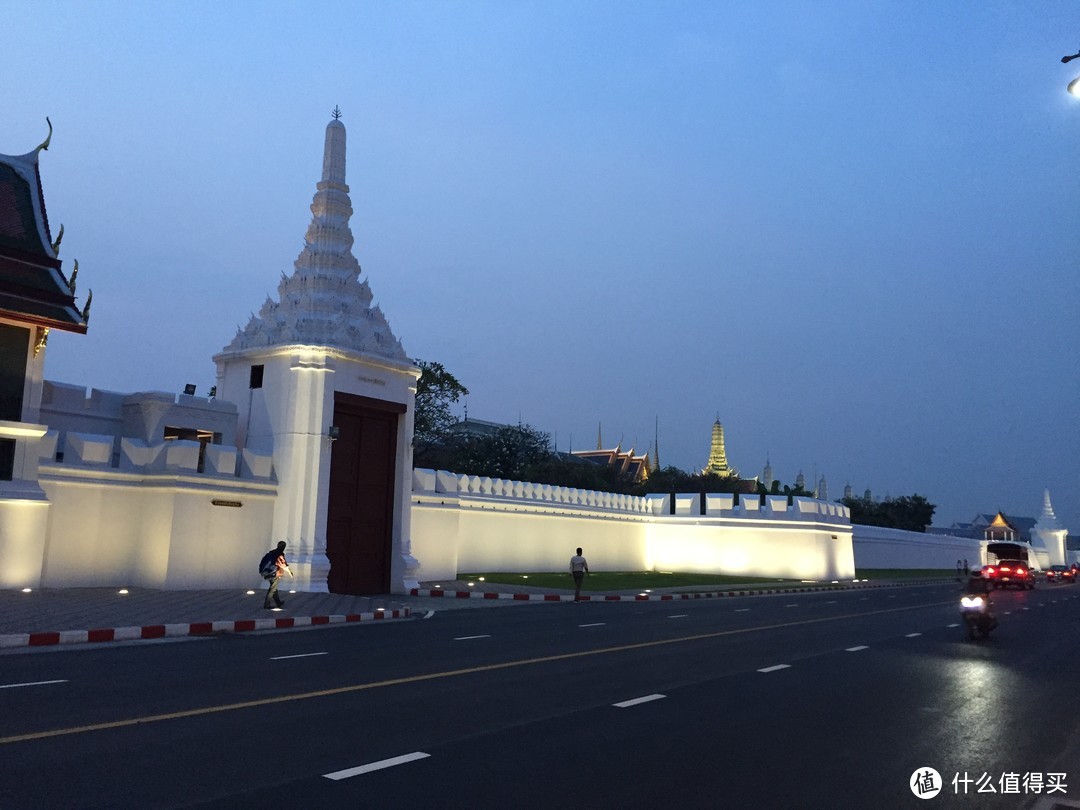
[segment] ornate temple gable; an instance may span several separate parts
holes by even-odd
[[[373,296],[367,281],[360,281],[361,268],[352,251],[354,241],[349,222],[353,211],[345,178],[346,160],[346,132],[336,109],[335,116],[326,129],[322,175],[311,204],[312,220],[306,232],[304,247],[295,262],[293,275],[282,277],[278,287],[278,300],[267,299],[259,311],[226,347],[225,352],[284,345],[326,346],[401,361],[407,360],[403,347],[392,331],[380,308],[371,306]]]
[[[44,327],[85,333],[89,307],[89,297],[82,313],[75,306],[75,272],[70,281],[64,277],[58,255],[63,227],[54,242],[48,225],[38,163],[39,153],[47,148],[53,131],[50,122],[48,138],[32,152],[19,156],[0,155],[0,316]]]

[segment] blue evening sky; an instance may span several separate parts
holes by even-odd
[[[745,476],[759,475],[768,455],[781,481],[824,474],[833,499],[849,484],[880,496],[919,493],[938,505],[936,526],[995,510],[1034,517],[1049,486],[1058,516],[1080,533],[1077,329],[1080,102],[1063,91],[1080,68],[1059,61],[1080,46],[1080,11],[1072,2],[401,2],[0,2],[0,153],[23,154],[43,140],[49,115],[57,131],[40,164],[52,228],[66,227],[61,259],[80,261],[79,296],[95,291],[89,335],[53,334],[45,377],[114,391],[207,389],[215,382],[212,359],[292,268],[307,227],[329,112],[340,104],[346,125],[356,253],[373,292],[410,356],[440,361],[471,389],[469,415],[498,422],[524,421],[553,434],[561,450],[594,447],[600,422],[606,443],[647,450],[659,419],[660,461],[687,469],[704,465],[717,412],[725,427],[729,460]]]

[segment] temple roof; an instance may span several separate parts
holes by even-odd
[[[59,238],[53,243],[48,223],[38,165],[39,153],[49,145],[47,141],[32,152],[19,156],[0,155],[0,317],[67,331],[86,333],[86,320],[76,307],[73,292],[62,272],[58,256]]]

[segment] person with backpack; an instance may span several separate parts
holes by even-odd
[[[289,567],[284,554],[287,542],[279,541],[275,549],[268,551],[262,558],[259,568],[260,573],[269,583],[268,591],[264,600],[264,609],[280,609],[284,607],[284,603],[280,598],[277,592],[281,577],[287,571],[291,578],[294,574]]]

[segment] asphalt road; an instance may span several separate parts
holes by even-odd
[[[1080,802],[1080,714],[1073,699],[1080,656],[1080,586],[1061,585],[995,595],[1001,625],[987,643],[966,642],[959,625],[957,585],[949,585],[691,602],[554,604],[442,612],[409,622],[0,655],[0,807],[299,807],[303,808],[530,807],[1042,807],[1046,799]],[[909,784],[929,766],[943,776],[943,790],[931,800],[918,799]]]

